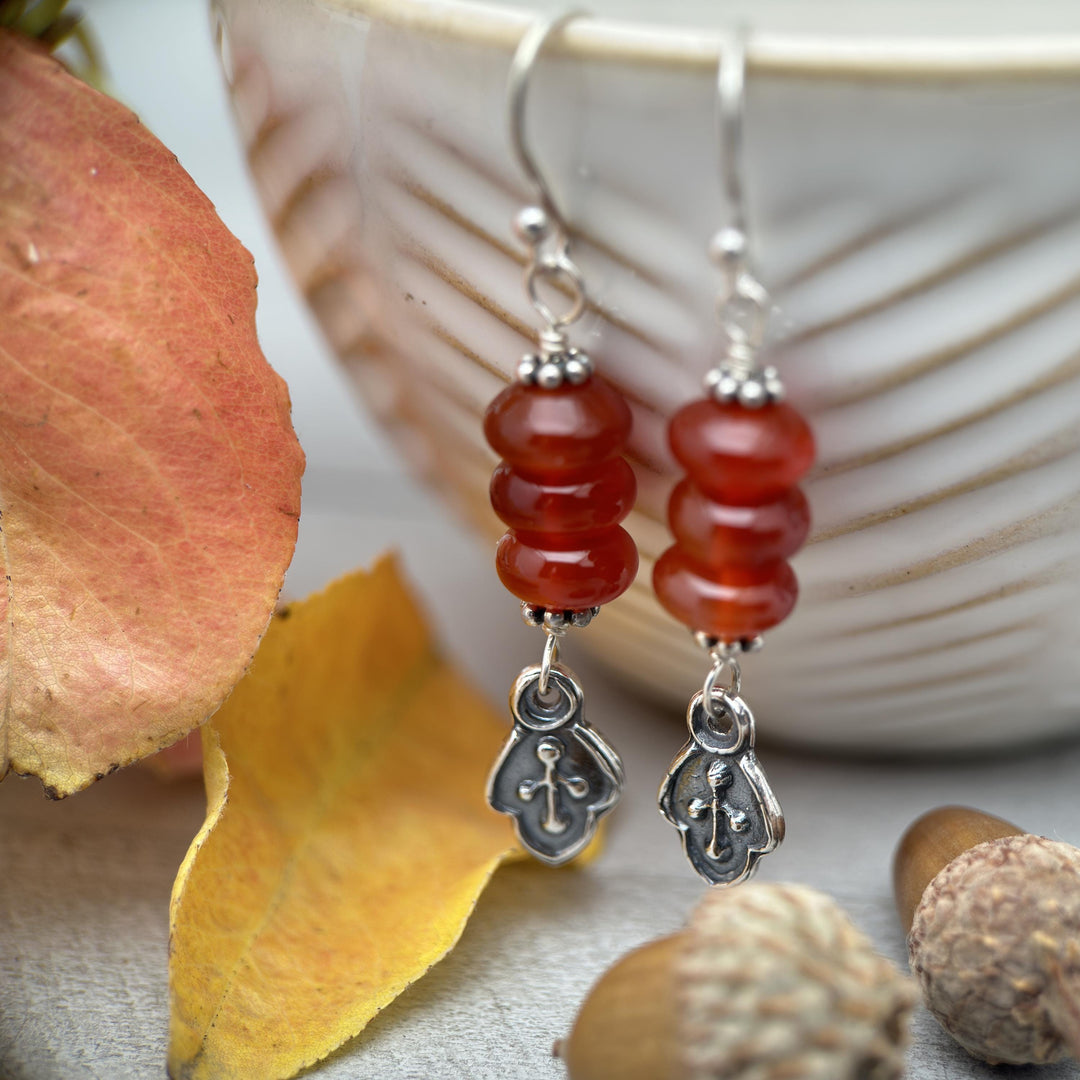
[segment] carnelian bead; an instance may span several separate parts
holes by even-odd
[[[633,507],[636,491],[636,480],[632,469],[622,457],[616,457],[601,462],[593,468],[568,475],[555,474],[550,482],[545,483],[521,474],[506,462],[501,463],[493,473],[490,489],[491,503],[499,518],[511,528],[536,532],[579,533],[608,528],[621,522]]]
[[[620,451],[629,436],[632,420],[631,413],[622,396],[601,378],[594,376],[581,385],[566,384],[553,390],[516,382],[504,389],[489,405],[484,417],[484,432],[491,447],[519,472],[545,479],[554,473],[574,471],[614,456]]]
[[[582,610],[607,603],[622,594],[632,582],[636,574],[638,559],[635,542],[623,528],[617,526],[583,538],[580,534],[551,535],[510,531],[501,538],[497,547],[496,564],[500,579],[510,592],[526,603],[558,610]]]
[[[702,398],[679,410],[670,422],[669,439],[672,451],[697,486],[711,497],[730,505],[753,505],[774,501],[797,482],[813,463],[815,451],[813,435],[807,423],[797,411],[784,403],[769,404],[757,409]]]
[[[722,566],[728,563],[757,564],[785,559],[792,555],[803,545],[809,529],[810,515],[807,500],[799,488],[791,488],[777,501],[749,506],[734,506],[714,501],[687,478],[673,490],[668,509],[671,532],[689,558],[705,567]]]
[[[665,551],[655,565],[653,576],[654,589],[660,602],[671,614],[694,630],[728,641],[751,638],[779,623],[791,612],[797,599],[798,585],[790,565],[784,561],[754,565],[733,564],[719,568],[714,575],[691,561],[677,544]]]

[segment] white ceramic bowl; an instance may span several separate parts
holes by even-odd
[[[632,402],[639,506],[628,522],[643,555],[637,584],[581,637],[614,666],[672,701],[684,701],[703,676],[703,657],[650,595],[651,562],[667,544],[663,505],[676,473],[664,443],[665,417],[697,393],[716,340],[707,239],[722,219],[712,94],[720,34],[738,18],[750,24],[745,166],[757,268],[782,310],[776,363],[816,429],[821,462],[807,484],[816,527],[796,566],[803,587],[799,608],[746,670],[748,694],[770,736],[821,746],[916,752],[996,746],[1045,737],[1080,727],[1080,5],[1054,4],[732,4],[604,0],[541,62],[530,97],[531,140],[574,225],[593,305],[576,338]],[[215,13],[235,109],[262,199],[298,281],[344,364],[411,460],[462,505],[488,539],[502,532],[486,501],[492,459],[479,431],[483,408],[510,376],[534,328],[508,223],[527,193],[506,145],[503,96],[510,54],[535,13],[505,5],[441,0],[217,0]]]

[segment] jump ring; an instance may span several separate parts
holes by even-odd
[[[745,270],[737,273],[726,283],[717,300],[717,312],[724,330],[732,340],[746,343],[756,348],[763,343],[771,309],[771,298],[766,288]]]
[[[703,705],[710,718],[718,721],[722,717],[715,711],[714,695],[721,694],[736,697],[741,693],[741,669],[737,659],[733,655],[717,650],[712,653],[713,663],[705,679],[703,687]],[[726,685],[719,681],[726,670],[730,675]]]
[[[525,274],[525,287],[534,308],[551,328],[558,329],[572,324],[584,313],[586,305],[584,281],[580,270],[572,260],[560,253],[541,257],[528,265]],[[562,279],[569,283],[572,302],[570,309],[562,315],[556,315],[539,293],[539,281],[545,278],[555,282]]]
[[[547,695],[551,673],[553,668],[557,662],[558,654],[558,634],[547,632],[538,683],[538,692],[542,697]]]

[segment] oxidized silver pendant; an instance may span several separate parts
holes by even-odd
[[[681,832],[684,849],[692,866],[709,884],[726,886],[741,883],[753,875],[760,857],[775,849],[784,837],[784,814],[754,753],[754,719],[747,705],[738,695],[715,689],[711,695],[713,715],[706,708],[702,690],[691,699],[687,719],[691,738],[674,759],[660,789],[659,804],[663,816]]]
[[[541,665],[525,669],[514,683],[509,702],[515,725],[492,771],[488,786],[488,801],[495,810],[513,816],[519,841],[532,855],[551,865],[560,865],[582,852],[594,835],[600,818],[614,807],[620,796],[624,772],[618,755],[584,719],[582,691],[574,676],[564,668],[550,668],[547,697],[540,694]]]

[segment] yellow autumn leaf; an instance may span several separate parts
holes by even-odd
[[[509,821],[486,807],[485,778],[507,729],[480,696],[435,653],[418,610],[388,557],[369,572],[352,574],[275,617],[249,672],[204,732],[208,814],[179,871],[171,902],[169,1071],[174,1080],[270,1080],[292,1076],[359,1032],[370,1019],[453,947],[492,871],[514,848]]]

